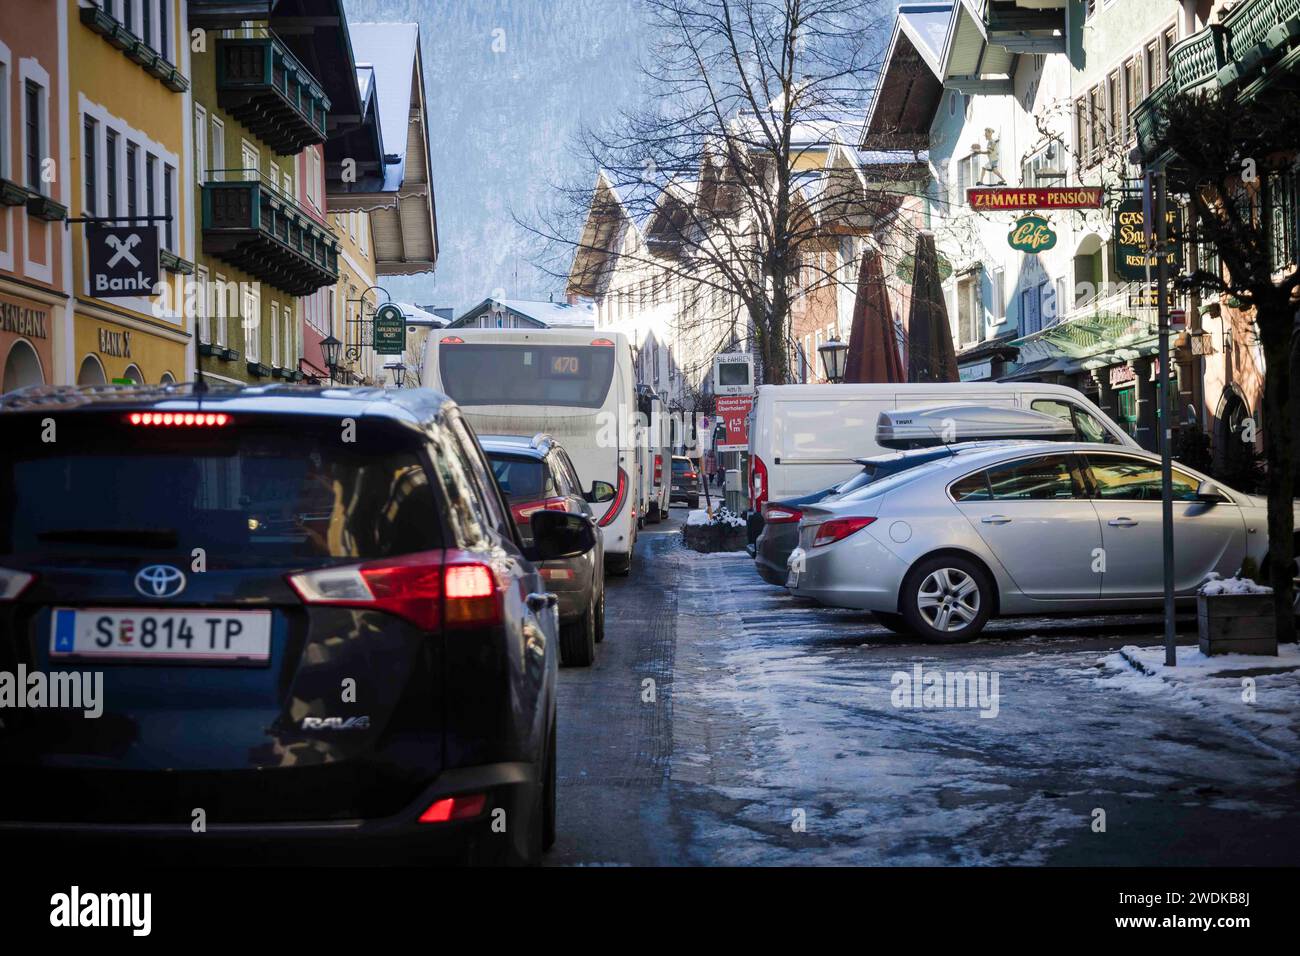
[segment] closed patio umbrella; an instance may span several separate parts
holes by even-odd
[[[921,231],[917,236],[911,305],[908,321],[908,382],[955,382],[959,380],[955,352],[940,278],[933,232]]]
[[[859,273],[844,381],[852,383],[899,383],[907,380],[898,351],[893,319],[879,251],[870,247],[862,257]]]

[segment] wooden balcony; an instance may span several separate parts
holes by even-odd
[[[205,182],[202,188],[202,239],[204,251],[293,296],[303,296],[337,282],[339,245],[326,226],[252,170],[224,170],[225,179]]]
[[[227,37],[216,40],[216,80],[219,105],[282,156],[296,154],[309,145],[322,143],[326,140],[327,118],[330,102],[318,80],[303,66],[274,34],[266,30],[266,35],[252,38]]]

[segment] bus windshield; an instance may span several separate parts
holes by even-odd
[[[461,406],[492,405],[561,405],[596,408],[604,406],[613,376],[616,349],[608,346],[573,345],[492,344],[444,344],[439,351],[439,368],[443,390]]]

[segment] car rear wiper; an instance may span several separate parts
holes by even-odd
[[[37,538],[46,542],[101,545],[107,546],[118,545],[156,549],[168,549],[178,547],[178,533],[172,529],[100,528],[88,528],[86,529],[63,529],[47,531],[38,533]]]

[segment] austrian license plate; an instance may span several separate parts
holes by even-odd
[[[55,608],[53,612],[50,651],[51,657],[132,660],[159,660],[187,664],[239,663],[260,664],[270,661],[271,612],[266,610],[235,611],[225,610],[157,610],[94,608]]]

